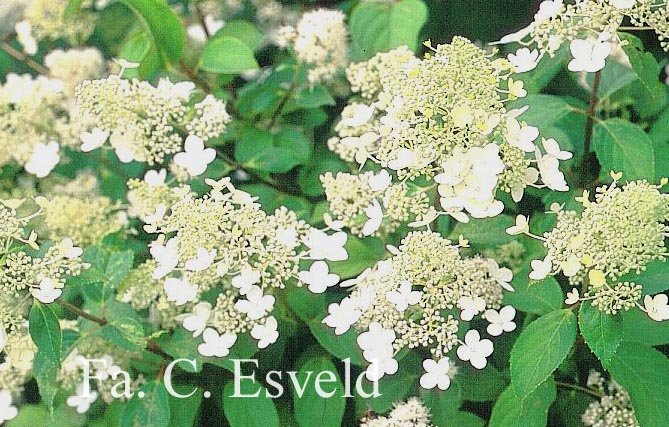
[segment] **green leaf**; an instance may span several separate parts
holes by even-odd
[[[432,417],[433,424],[438,427],[454,427],[459,426],[458,419],[458,410],[462,402],[462,388],[459,383],[454,381],[447,390],[443,391],[437,388],[430,390],[420,389],[420,398],[429,409]]]
[[[164,385],[156,382],[150,382],[139,389],[131,399],[125,404],[121,417],[120,427],[169,427],[171,414],[170,407],[169,395]],[[142,398],[138,397],[143,394]]]
[[[637,76],[633,70],[627,65],[611,57],[606,63],[605,68],[601,70],[601,78],[598,90],[598,98],[602,100],[610,97],[617,92],[637,80]],[[585,80],[587,90],[591,92],[594,81],[594,73],[586,73]],[[573,73],[572,78],[578,75]]]
[[[62,342],[62,334],[58,319],[52,308],[35,300],[31,308],[29,315],[29,331],[33,341],[42,355],[48,360],[52,362],[55,366],[60,367]]]
[[[294,100],[296,107],[306,109],[315,108],[323,106],[333,106],[337,104],[333,98],[324,86],[316,86],[314,87],[306,87],[299,91],[295,96],[295,100]],[[283,111],[288,112],[288,107]]]
[[[304,135],[303,130],[293,126],[283,126],[279,132],[275,135],[269,132],[250,125],[245,125],[239,127],[238,132],[240,141],[235,147],[235,159],[245,167],[271,173],[284,173],[289,171],[297,165],[308,163],[313,151],[312,141]]]
[[[297,374],[300,384],[304,384],[306,380],[310,378],[303,395],[299,396],[294,389],[295,417],[300,427],[311,427],[315,426],[328,427],[337,427],[341,425],[347,401],[342,396],[344,392],[344,387],[338,374],[336,366],[329,360],[321,357],[308,360],[302,365]],[[333,396],[326,398],[319,395],[315,387],[318,377],[322,392],[328,394],[334,392]],[[332,376],[322,373],[331,372]]]
[[[53,411],[53,403],[58,391],[58,376],[60,373],[60,365],[47,357],[44,352],[38,351],[33,361],[33,375],[37,382],[40,397],[50,412]]]
[[[669,322],[658,322],[653,320],[645,313],[638,309],[633,309],[622,313],[623,323],[623,332],[625,341],[631,341],[640,343],[646,345],[655,346],[660,345],[669,344]]]
[[[415,386],[421,374],[422,369],[421,365],[423,358],[415,351],[409,351],[403,359],[398,356],[399,367],[398,372],[392,375],[385,376],[378,381],[378,390],[381,395],[378,397],[372,397],[364,399],[355,391],[356,406],[359,412],[369,409],[371,409],[378,413],[384,413],[392,409],[394,403],[405,399]],[[371,393],[373,389],[373,385],[365,377],[361,382],[363,390],[367,393]]]
[[[576,339],[576,319],[574,313],[569,309],[555,311],[542,316],[533,322],[524,329],[515,343],[510,355],[511,381],[516,394],[521,399],[526,398],[556,370],[569,353]]]
[[[332,355],[341,360],[349,358],[352,364],[361,365],[366,364],[362,356],[361,351],[357,344],[358,333],[352,329],[343,334],[338,336],[334,334],[334,329],[322,323],[322,318],[308,322],[309,329],[320,345]]]
[[[556,397],[556,391],[555,384],[551,376],[524,399],[517,396],[513,386],[507,387],[494,405],[489,424],[489,427],[543,427],[547,426],[548,411]]]
[[[625,281],[631,281],[643,286],[643,293],[646,294],[653,295],[669,289],[669,263],[664,259],[656,260],[646,265],[645,270],[637,274],[633,272],[623,276],[619,280],[620,282]]]
[[[662,353],[650,347],[642,346],[637,343],[623,341],[610,363],[609,370],[613,378],[617,382],[629,393],[636,418],[639,423],[640,427],[666,427],[667,420],[669,420],[669,381],[669,359]]]
[[[375,262],[381,260],[386,254],[383,242],[377,238],[367,238],[363,240],[350,235],[345,246],[348,254],[348,259],[344,261],[338,261],[329,263],[331,273],[337,274],[343,279],[355,277],[367,268],[372,266]]]
[[[404,45],[415,51],[418,47],[418,35],[427,18],[428,10],[424,2],[420,0],[403,0],[396,3],[372,2],[359,3],[352,13],[350,20],[350,28],[353,44],[354,59],[359,60],[367,59],[379,52],[385,52],[399,46]]]
[[[478,402],[495,401],[508,384],[508,377],[501,372],[490,363],[482,370],[466,367],[459,367],[457,379],[458,383],[462,386],[462,399],[471,402]]]
[[[580,306],[579,317],[579,326],[582,334],[586,342],[592,351],[606,368],[611,360],[622,340],[623,336],[623,324],[622,317],[618,315],[615,316],[604,313],[595,307],[589,302],[585,302]]]
[[[130,318],[119,319],[109,323],[101,328],[100,332],[103,337],[113,344],[122,348],[132,351],[137,351],[146,347],[146,342],[142,325],[134,319]]]
[[[259,392],[258,397],[232,397],[235,391],[233,382],[229,382],[225,385],[223,393],[223,409],[226,417],[231,427],[279,427],[279,417],[275,406],[272,400],[266,396],[266,391],[263,386],[248,379],[249,380],[240,380],[240,392],[244,395],[254,395]]]
[[[184,52],[185,34],[183,23],[164,1],[160,0],[120,0],[137,14],[141,19],[147,28],[155,46],[164,62],[173,64],[180,60]]]
[[[449,239],[457,241],[459,235],[463,235],[465,239],[469,240],[472,245],[498,246],[515,240],[515,237],[506,233],[506,229],[515,224],[515,220],[509,215],[502,214],[492,218],[485,218],[469,223],[457,223],[450,234]]]
[[[660,68],[652,53],[645,52],[643,48],[643,44],[640,39],[628,33],[620,33],[621,39],[628,42],[627,44],[622,44],[623,51],[625,52],[633,69],[644,89],[644,95],[653,98],[658,98],[661,91],[658,90],[658,86],[661,85],[659,80]]]
[[[529,267],[525,266],[514,274],[511,284],[515,290],[514,292],[508,292],[504,294],[504,303],[514,306],[518,310],[528,313],[542,315],[560,309],[563,304],[564,295],[560,285],[554,277],[548,277],[540,281],[536,281],[529,279]]]
[[[198,414],[203,397],[202,393],[197,392],[188,398],[180,398],[169,395],[169,402],[171,413],[169,427],[191,427],[195,425],[196,418]],[[195,386],[189,385],[174,385],[173,387],[178,394],[185,395],[191,393]]]
[[[246,45],[250,49],[254,51],[261,47],[264,39],[264,35],[255,25],[248,21],[244,20],[235,20],[226,23],[214,36],[214,38],[225,37],[230,37],[238,39]]]
[[[518,79],[524,81],[524,88],[531,94],[537,93],[547,86],[550,82],[565,65],[566,61],[569,56],[569,50],[567,46],[563,46],[555,55],[554,57],[544,56],[539,62],[536,68],[530,71],[518,75]]]
[[[655,160],[652,143],[648,135],[637,125],[618,118],[597,122],[594,127],[593,140],[595,152],[600,163],[604,169],[622,172],[624,180],[646,179],[652,182],[655,178]]]
[[[200,61],[200,68],[206,71],[223,74],[238,74],[245,71],[258,69],[259,66],[254,56],[252,49],[239,39],[234,37],[225,36],[212,38],[204,48]]]
[[[134,254],[132,250],[127,250],[120,252],[115,252],[110,255],[106,268],[105,274],[109,281],[108,285],[115,289],[117,288],[120,283],[129,273],[133,266]]]

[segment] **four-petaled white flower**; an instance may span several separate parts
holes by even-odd
[[[346,118],[342,113],[342,119],[340,122],[340,126],[344,126],[356,128],[364,125],[371,119],[374,114],[375,110],[375,105],[354,104],[347,107],[345,110]]]
[[[376,192],[383,191],[391,185],[392,179],[391,175],[389,174],[387,170],[383,169],[379,173],[371,176],[370,175],[369,181],[369,185],[372,191]]]
[[[581,262],[576,256],[572,255],[566,260],[560,263],[560,269],[562,269],[563,274],[567,277],[572,277],[576,275],[580,270],[582,266]]]
[[[148,224],[149,225],[153,224],[161,220],[165,215],[167,211],[167,207],[165,204],[161,203],[162,204],[157,205],[154,213],[146,216],[143,219],[144,223]]]
[[[246,295],[250,291],[251,287],[259,282],[261,277],[261,273],[248,267],[241,268],[240,274],[233,278],[231,282],[232,286],[238,289],[241,295]]]
[[[89,391],[88,395],[84,395],[84,385],[82,384],[77,385],[76,394],[67,398],[66,403],[69,406],[75,408],[78,414],[83,414],[87,412],[90,408],[91,404],[97,400],[98,396],[98,391]]]
[[[508,283],[513,279],[513,272],[509,269],[505,267],[500,268],[496,261],[492,259],[488,259],[488,263],[490,275],[499,285],[506,290],[510,292],[514,292],[514,288]]]
[[[331,303],[328,307],[328,315],[323,319],[323,323],[330,327],[335,328],[335,335],[341,335],[347,332],[350,328],[360,317],[362,313],[354,300],[349,297],[345,297],[339,304],[335,303]]]
[[[277,341],[279,336],[278,327],[278,323],[275,317],[271,316],[266,319],[265,324],[258,324],[253,327],[250,333],[252,337],[258,341],[258,347],[262,349]]]
[[[364,211],[368,218],[368,219],[363,226],[362,230],[363,236],[369,236],[376,232],[380,227],[382,223],[383,219],[383,211],[377,199],[373,199],[372,204],[366,207]]]
[[[421,300],[422,296],[422,292],[418,291],[413,291],[411,283],[407,281],[403,281],[400,285],[399,289],[388,291],[386,295],[387,300],[394,305],[397,310],[401,312],[405,311],[409,306],[418,304]]]
[[[75,246],[72,239],[67,237],[57,244],[57,248],[60,254],[64,257],[69,259],[73,259],[82,256],[83,252],[82,248]]]
[[[329,235],[322,231],[315,229],[311,229],[306,236],[303,243],[309,248],[311,257],[316,260],[341,261],[348,259],[348,255],[344,246],[347,240],[347,234],[344,232],[337,232]]]
[[[533,280],[542,280],[546,278],[550,274],[552,270],[552,260],[550,256],[546,256],[543,260],[531,260],[531,266],[532,270],[529,275],[529,278]]]
[[[471,321],[473,317],[485,310],[486,304],[485,300],[481,297],[477,297],[473,298],[468,296],[462,296],[457,300],[457,305],[461,310],[460,316],[462,320],[467,321]]]
[[[35,298],[41,302],[47,304],[51,303],[60,297],[62,293],[62,289],[56,288],[54,283],[51,278],[46,277],[42,278],[37,288],[31,288],[31,292],[34,298]]]
[[[529,71],[535,68],[539,61],[539,52],[535,49],[531,51],[528,48],[524,47],[517,50],[515,54],[513,53],[509,54],[507,58],[511,63],[514,67],[515,73],[521,73]]]
[[[469,361],[472,366],[477,369],[483,369],[487,364],[486,358],[492,354],[494,349],[493,344],[490,340],[486,339],[481,340],[478,331],[474,330],[469,330],[466,334],[464,343],[459,346],[457,350],[457,354],[460,359],[464,361]]]
[[[198,351],[202,356],[209,357],[224,357],[228,355],[231,347],[234,345],[237,339],[237,335],[233,333],[226,333],[219,335],[218,331],[212,328],[206,328],[202,335],[203,339],[203,343],[199,344]]]
[[[450,362],[448,358],[444,357],[438,361],[431,359],[425,359],[423,362],[423,368],[425,372],[420,379],[420,384],[423,389],[432,389],[437,387],[441,390],[446,390],[449,388],[451,381],[449,374],[450,366]]]
[[[198,176],[204,173],[209,163],[213,162],[216,156],[216,151],[212,148],[204,148],[204,141],[199,137],[194,135],[190,135],[185,139],[184,152],[177,153],[174,157],[174,163],[186,169],[191,176]]]
[[[150,170],[145,173],[144,178],[144,182],[150,187],[154,187],[159,186],[164,184],[167,176],[167,172],[165,168],[161,168],[159,171],[154,170]]]
[[[526,152],[531,152],[535,150],[534,141],[539,137],[539,131],[537,127],[526,125],[521,125],[515,117],[511,117],[506,120],[506,139],[509,144]]]
[[[212,312],[212,305],[208,302],[204,301],[197,304],[193,307],[192,313],[188,314],[183,314],[176,317],[176,319],[182,322],[182,326],[187,330],[193,332],[193,337],[196,337],[202,334],[206,327]]]
[[[665,294],[660,294],[653,296],[647,294],[644,298],[644,307],[649,317],[654,320],[659,322],[669,320],[669,297]]]
[[[331,229],[335,231],[340,231],[344,226],[344,225],[343,221],[339,220],[334,220],[329,213],[324,213],[323,216],[323,221],[326,226],[330,229]]]
[[[559,145],[555,139],[551,138],[548,139],[542,138],[542,144],[547,154],[556,158],[559,160],[567,160],[572,158],[573,154],[568,151],[562,151]]]
[[[537,147],[536,154],[537,166],[543,183],[549,188],[556,191],[568,191],[569,189],[563,174],[559,169],[559,163],[558,158],[549,154],[542,156]]]
[[[310,267],[309,271],[303,271],[299,272],[299,276],[300,280],[307,284],[310,291],[319,294],[325,292],[326,289],[335,285],[339,282],[340,278],[337,274],[333,274],[329,273],[329,268],[326,262],[322,261],[315,261]]]
[[[360,334],[357,339],[357,343],[362,350],[364,359],[371,363],[366,370],[366,378],[371,381],[376,381],[387,374],[391,375],[397,372],[398,368],[398,362],[394,358],[394,354],[393,343],[396,337],[395,331],[391,329],[385,329],[379,322],[372,322],[369,326],[368,331]]]
[[[516,329],[516,323],[513,321],[517,312],[513,306],[504,306],[499,311],[492,309],[487,310],[485,313],[486,320],[490,323],[487,327],[487,332],[493,336],[498,336],[505,332],[510,332]]]
[[[215,248],[209,251],[203,248],[197,248],[197,257],[193,259],[189,260],[185,263],[185,267],[187,270],[196,272],[203,271],[213,264],[217,252]]]
[[[415,163],[417,158],[416,153],[411,150],[407,148],[401,148],[397,154],[396,158],[388,163],[388,167],[391,169],[396,170],[404,169],[409,167]]]
[[[177,239],[173,237],[166,242],[165,245],[157,244],[152,245],[150,249],[150,253],[154,259],[158,264],[152,275],[153,279],[159,279],[164,277],[171,272],[177,267],[179,261],[178,244]]]
[[[554,17],[559,14],[563,6],[563,0],[544,0],[540,5],[540,7],[534,17],[534,23],[538,24]]]
[[[0,390],[0,424],[13,419],[18,415],[18,409],[12,404],[13,402],[11,392],[8,390]]]
[[[197,297],[198,289],[196,285],[189,283],[187,279],[171,278],[167,278],[164,284],[164,289],[167,295],[167,300],[173,302],[178,306],[184,305],[188,302],[193,301]]]
[[[58,142],[50,141],[48,144],[40,143],[35,144],[33,152],[29,160],[25,165],[25,170],[39,178],[43,178],[50,174],[51,172],[60,161],[59,148]]]
[[[524,88],[524,82],[521,80],[515,81],[509,77],[508,82],[508,87],[509,93],[512,97],[517,98],[521,98],[526,96],[527,92]]]
[[[103,130],[96,127],[90,132],[83,132],[80,136],[82,143],[80,148],[82,152],[89,152],[94,150],[102,146],[109,136],[109,132]]]
[[[273,295],[264,295],[262,289],[258,286],[253,285],[251,287],[246,295],[246,299],[238,300],[235,304],[235,309],[242,313],[244,313],[252,320],[259,320],[269,311],[274,307],[275,299]]]
[[[397,360],[390,356],[382,358],[373,359],[370,364],[365,371],[365,375],[368,380],[374,382],[380,380],[383,376],[388,375],[392,375],[396,373],[399,369],[399,365]]]
[[[579,290],[576,288],[572,288],[572,290],[568,292],[567,293],[567,297],[564,302],[568,305],[572,305],[577,303],[580,299]]]
[[[570,50],[573,58],[568,65],[568,69],[573,72],[578,72],[583,71],[593,73],[603,69],[605,66],[605,61],[612,51],[612,46],[609,42],[605,41],[586,39],[573,39],[570,44]]]
[[[524,234],[529,232],[529,227],[528,218],[522,215],[517,215],[516,218],[515,225],[510,227],[506,229],[506,233],[510,235],[515,235]]]

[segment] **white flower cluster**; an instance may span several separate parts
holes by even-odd
[[[561,150],[556,140],[543,138],[538,145],[539,130],[522,122],[519,117],[526,109],[506,111],[505,101],[526,96],[522,81],[514,81],[511,63],[505,60],[493,60],[490,55],[462,37],[455,37],[451,44],[437,46],[423,60],[413,57],[406,47],[377,55],[365,63],[351,65],[346,73],[353,89],[361,92],[362,100],[353,100],[342,114],[342,119],[336,127],[339,136],[330,140],[328,146],[346,160],[354,160],[362,166],[369,160],[394,171],[402,182],[422,176],[435,181],[440,198],[441,212],[466,223],[470,217],[480,218],[496,216],[504,209],[502,202],[496,199],[497,189],[510,193],[515,201],[519,201],[528,185],[560,191],[569,190],[558,161],[569,159],[572,154]],[[537,184],[540,176],[543,184]]]
[[[33,299],[45,304],[52,303],[61,296],[67,278],[78,275],[89,266],[81,261],[82,249],[75,246],[70,238],[65,238],[43,250],[41,255],[35,255],[34,251],[38,250],[38,236],[34,229],[35,219],[42,215],[45,199],[36,198],[37,210],[24,200],[14,199],[0,200],[0,256],[3,261],[0,272],[0,353],[3,353],[3,362],[0,366],[0,390],[18,391],[31,367],[36,350],[28,332],[28,312]]]
[[[97,78],[104,74],[104,59],[101,53],[97,48],[88,48],[64,50],[58,49],[54,50],[45,56],[44,63],[49,70],[49,75],[63,82],[68,97],[73,99],[74,95],[75,89],[80,83],[88,79]]]
[[[321,9],[304,13],[294,29],[289,27],[282,28],[282,35],[285,43],[289,43],[293,46],[297,60],[308,67],[307,78],[311,85],[330,82],[334,79],[339,71],[344,69],[348,63],[347,32],[343,13],[339,11]]]
[[[26,171],[40,178],[47,176],[60,160],[60,145],[72,145],[76,143],[76,136],[70,122],[63,82],[42,76],[34,78],[29,75],[20,75],[9,73],[4,85],[0,86],[0,166],[13,161],[25,167]]]
[[[95,15],[91,12],[92,0],[83,0],[79,8],[71,8],[70,15],[66,20],[65,14],[70,2],[66,0],[32,0],[27,3],[24,13],[24,20],[16,24],[16,30],[19,40],[23,44],[25,52],[33,56],[37,51],[37,42],[33,36],[38,40],[49,39],[53,40],[64,39],[75,45],[80,44],[86,40],[93,31],[95,23]]]
[[[583,205],[583,211],[580,216],[574,211],[564,211],[558,206],[553,207],[557,217],[557,225],[542,237],[530,234],[527,218],[519,214],[514,226],[506,230],[510,235],[524,234],[543,240],[548,255],[542,260],[532,260],[530,279],[540,280],[550,275],[561,273],[574,285],[587,284],[587,292],[582,298],[575,288],[567,296],[566,304],[589,300],[601,311],[611,314],[637,306],[656,321],[669,320],[669,308],[666,295],[646,296],[643,308],[638,302],[642,295],[642,286],[619,279],[627,273],[641,273],[651,261],[667,259],[665,239],[669,232],[669,196],[658,191],[667,181],[662,180],[662,185],[652,185],[644,181],[632,181],[621,187],[616,184],[620,174],[610,173],[614,180],[610,185],[597,188],[594,202],[590,201],[588,191],[575,199]]]
[[[492,340],[483,339],[477,330],[471,329],[464,334],[464,341],[458,337],[460,323],[456,316],[467,323],[478,316],[487,320],[487,333],[495,337],[515,329],[515,310],[510,305],[500,309],[502,289],[513,290],[508,283],[513,277],[509,269],[499,267],[495,261],[479,257],[463,258],[459,250],[466,245],[464,241],[455,246],[435,232],[412,232],[404,239],[399,249],[393,248],[394,256],[379,263],[356,278],[342,283],[341,287],[354,286],[352,292],[339,303],[333,303],[328,308],[329,315],[322,322],[335,329],[335,334],[341,335],[353,326],[361,332],[357,341],[365,359],[370,363],[366,372],[367,379],[374,380],[397,372],[398,364],[394,357],[400,349],[422,347],[430,350],[432,357],[423,362],[425,373],[420,381],[423,388],[439,387],[442,391],[449,387],[452,367],[447,355],[456,346],[458,358],[479,369],[484,368],[493,350]]]
[[[629,395],[624,389],[613,380],[606,381],[599,372],[592,370],[589,375],[587,381],[587,386],[596,393],[601,395],[600,399],[589,404],[585,412],[582,414],[581,419],[585,427],[640,427],[636,419]]]
[[[204,142],[223,133],[230,118],[225,109],[225,103],[210,95],[195,103],[191,102],[195,85],[190,82],[173,83],[167,78],[161,79],[156,88],[145,81],[123,79],[116,74],[105,79],[84,81],[76,90],[78,112],[82,121],[91,127],[92,131],[81,133],[82,151],[91,151],[101,146],[108,140],[121,162],[140,161],[151,165],[165,161],[166,156],[173,155],[176,164],[184,168],[193,176],[202,174],[215,157],[215,150],[204,147]]]
[[[185,328],[204,340],[198,349],[203,356],[222,357],[226,356],[241,334],[249,333],[258,343],[259,348],[266,347],[278,339],[277,320],[271,314],[275,304],[274,292],[287,286],[308,285],[312,292],[322,292],[339,281],[339,276],[329,273],[326,261],[342,261],[348,258],[344,245],[348,237],[342,231],[331,234],[310,227],[285,208],[279,208],[272,216],[264,213],[251,195],[235,188],[227,177],[219,181],[205,180],[213,189],[205,196],[197,199],[188,191],[168,207],[163,204],[151,218],[145,218],[147,231],[161,233],[149,248],[155,262],[152,279],[162,282],[167,301],[179,306],[190,305],[191,311],[178,317]],[[300,271],[300,263],[306,260],[314,261],[308,271]],[[208,300],[202,298],[213,289],[218,291]]]
[[[401,402],[395,403],[393,408],[387,416],[379,416],[375,418],[366,418],[361,421],[360,427],[432,427],[430,420],[431,416],[429,411],[419,399],[414,397],[409,399],[405,402]]]
[[[392,233],[400,224],[412,221],[424,222],[428,223],[436,217],[436,212],[430,205],[429,200],[423,188],[417,187],[413,189],[401,184],[392,184],[392,178],[385,168],[377,174],[367,172],[355,175],[341,172],[334,176],[328,172],[321,177],[330,210],[343,226],[348,227],[352,234],[363,236]]]
[[[561,0],[547,0],[542,2],[531,24],[515,33],[503,37],[498,43],[509,43],[516,42],[524,45],[514,54],[510,54],[508,58],[518,73],[534,69],[542,57],[547,54],[552,57],[564,43],[569,43],[572,59],[567,67],[574,72],[595,72],[604,68],[606,59],[612,52],[614,46],[621,43],[617,31],[627,17],[634,26],[651,28],[655,30],[663,47],[669,50],[669,27],[667,23],[669,16],[668,4],[666,0],[577,0],[570,5]]]

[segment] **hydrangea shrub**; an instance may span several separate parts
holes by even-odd
[[[7,0],[0,9],[0,425],[19,427],[44,423],[61,427],[313,426],[408,427],[665,427],[669,422],[669,191],[669,2],[662,0],[482,1],[490,11],[445,2],[366,0],[325,4],[263,0]],[[468,34],[451,34],[471,17],[473,24]]]

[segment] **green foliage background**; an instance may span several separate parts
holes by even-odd
[[[277,426],[322,427],[355,426],[363,413],[388,411],[394,402],[415,395],[424,398],[438,427],[501,427],[580,426],[579,416],[593,397],[571,385],[582,385],[591,367],[605,369],[630,392],[641,427],[666,427],[669,422],[669,324],[656,324],[638,313],[607,317],[583,303],[579,313],[563,308],[564,288],[553,277],[529,287],[525,273],[514,278],[515,293],[505,301],[523,312],[518,329],[500,341],[489,367],[478,373],[463,366],[450,389],[444,392],[419,390],[420,359],[411,352],[402,355],[400,372],[381,381],[382,398],[322,399],[312,393],[295,400],[290,393],[280,399],[229,399],[232,378],[230,361],[200,358],[190,335],[181,330],[155,339],[169,356],[198,358],[198,372],[178,371],[179,389],[188,390],[194,385],[212,392],[211,398],[177,399],[168,395],[159,380],[144,386],[148,398],[95,406],[86,417],[74,414],[53,385],[54,370],[77,337],[53,332],[59,318],[73,318],[62,309],[35,303],[30,314],[32,336],[39,349],[27,403],[8,427],[43,425],[104,427],[121,426],[181,427],[192,426],[273,427]],[[142,62],[140,69],[128,71],[153,82],[163,75],[181,75],[189,69],[233,108],[235,121],[228,135],[215,142],[220,153],[229,160],[212,163],[206,176],[218,178],[241,166],[250,174],[250,182],[241,188],[258,196],[266,211],[285,205],[316,225],[326,209],[318,175],[325,171],[351,171],[351,167],[328,151],[325,143],[345,100],[324,87],[304,88],[304,74],[295,73],[295,63],[272,48],[260,48],[259,30],[245,19],[230,25],[208,43],[201,54],[184,49],[183,22],[160,0],[120,0],[101,11],[90,42],[109,56]],[[552,201],[567,202],[611,170],[622,171],[626,179],[646,178],[652,182],[669,173],[669,112],[666,86],[660,83],[660,67],[668,60],[652,37],[639,33],[627,50],[635,70],[604,69],[599,95],[603,102],[593,133],[593,152],[584,152],[585,111],[590,95],[565,68],[566,52],[529,73],[524,81],[530,95],[516,103],[531,106],[524,119],[575,153],[568,175],[573,190],[568,195],[533,193],[517,210],[533,213],[533,229],[538,233],[550,229],[552,221],[540,212]],[[421,25],[423,3],[419,0],[403,0],[407,9],[397,22],[388,17],[387,6],[362,12],[356,2],[302,2],[299,6],[340,8],[347,13],[358,60],[406,42],[421,50],[420,41],[449,42],[453,34],[488,43],[529,23],[539,1],[501,0],[448,0],[427,2],[426,24]],[[340,300],[344,292],[316,295],[294,288],[278,304],[281,340],[260,353],[260,376],[272,369],[311,371],[330,369],[343,373],[342,359],[350,357],[357,375],[363,363],[352,331],[338,338],[322,322],[328,303]],[[107,324],[101,333],[115,345],[141,350],[146,346],[141,316],[110,298],[132,266],[147,255],[141,236],[124,242],[111,235],[102,247],[86,248],[84,257],[95,269],[72,283],[87,290],[69,295],[73,302],[106,315]],[[73,154],[74,162],[60,167],[59,173],[70,176],[83,165],[97,167],[106,195],[124,201],[126,178],[142,176],[142,165],[122,165],[111,156],[94,160]],[[513,223],[513,211],[492,219],[479,220],[467,225],[444,224],[445,236],[465,235],[477,251],[493,248],[512,239],[503,230]],[[349,261],[336,264],[331,269],[345,279],[355,276],[384,255],[384,241],[349,237]],[[636,280],[657,292],[669,288],[669,268],[662,265],[651,268]],[[161,359],[146,350],[133,368],[151,378],[161,371]],[[28,66],[0,50],[0,79],[10,72],[33,72]],[[274,66],[263,85],[242,81],[239,72],[260,66]],[[254,344],[237,343],[234,357],[252,357]],[[541,247],[522,239],[528,249],[527,260],[540,255]],[[281,127],[276,135],[254,124],[268,121]],[[42,53],[65,43],[57,41],[42,46]],[[2,178],[10,178],[18,172],[5,167]],[[296,77],[300,83],[297,89],[285,89]],[[194,188],[204,189],[202,178],[193,182]],[[371,34],[369,22],[382,22]],[[584,172],[577,168],[579,161],[586,165]],[[55,409],[49,414],[50,400]]]

